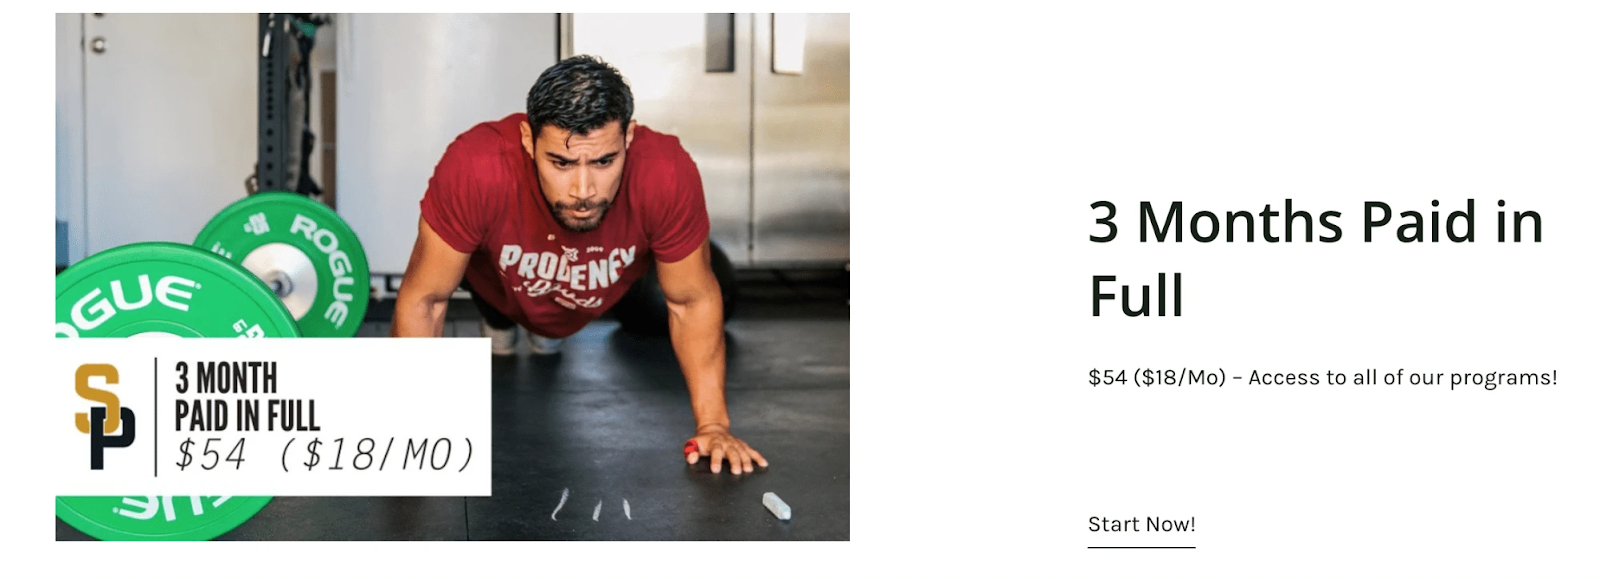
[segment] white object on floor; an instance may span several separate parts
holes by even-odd
[[[629,520],[631,520],[631,512],[628,501],[625,498],[624,503],[624,507],[625,517]]]
[[[598,518],[600,514],[603,503],[602,499],[596,506],[592,517],[594,521],[598,521]]]
[[[781,520],[790,520],[791,516],[791,511],[789,506],[773,492],[768,492],[763,495],[763,503],[769,511]]]
[[[562,495],[558,504],[554,511],[552,512],[551,517],[552,521],[556,520],[556,513],[558,513],[564,505],[568,498],[569,489],[565,488],[564,487]]]

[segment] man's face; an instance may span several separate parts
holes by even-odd
[[[626,150],[632,139],[634,124],[631,120],[625,132],[619,121],[614,121],[582,136],[550,125],[543,126],[538,135],[533,135],[527,122],[522,123],[523,146],[533,160],[540,186],[552,213],[564,228],[581,232],[595,229],[620,190]]]

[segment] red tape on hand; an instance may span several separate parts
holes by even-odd
[[[701,452],[697,443],[694,439],[690,439],[685,443],[684,450],[685,457],[691,454]]]

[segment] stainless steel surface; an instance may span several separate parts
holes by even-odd
[[[635,98],[635,119],[641,124],[678,137],[700,170],[712,226],[712,236],[735,264],[746,265],[750,257],[751,99],[752,61],[751,14],[735,14],[734,73],[706,73],[706,15],[699,13],[682,14],[572,14],[572,46],[575,54],[595,54],[617,67],[629,83]]]
[[[336,29],[339,110],[336,121],[339,146],[337,181],[340,213],[363,241],[374,276],[403,273],[416,235],[419,205],[435,165],[451,140],[474,125],[524,110],[527,92],[541,71],[556,63],[556,15],[544,14],[339,14]]]
[[[85,57],[83,27],[85,16],[80,13],[58,13],[55,18],[56,28],[55,51],[56,72],[55,77],[55,147],[56,219],[64,224],[65,236],[58,234],[57,243],[58,266],[73,263],[85,258],[86,239],[84,235],[86,219],[85,174],[84,151],[85,144],[84,109],[84,63]]]
[[[275,241],[258,247],[244,257],[241,264],[270,286],[284,303],[298,322],[311,308],[316,297],[319,286],[319,281],[313,263],[305,253],[291,245]]]
[[[731,13],[706,13],[705,42],[705,73],[726,73],[735,71],[735,52],[736,22],[735,15]]]
[[[161,241],[188,243],[213,215],[245,194],[243,183],[255,164],[256,73],[255,14],[113,14],[83,20],[83,38],[116,38],[118,50],[84,54],[85,227],[87,254],[132,242]]]
[[[760,265],[799,264],[843,264],[849,261],[849,129],[850,97],[849,14],[806,14],[803,75],[773,73],[773,15],[758,14],[756,20],[754,94],[753,263]]]

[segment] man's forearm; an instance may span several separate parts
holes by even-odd
[[[730,422],[725,399],[726,356],[720,295],[713,294],[705,298],[682,304],[669,303],[669,324],[672,343],[688,387],[697,430],[715,427],[729,429]]]
[[[391,337],[439,337],[443,335],[443,325],[448,304],[448,298],[441,299],[425,296],[418,297],[404,296],[397,299],[394,317],[390,333]]]

